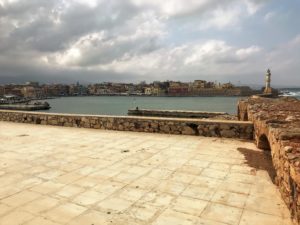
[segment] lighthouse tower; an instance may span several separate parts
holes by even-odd
[[[264,94],[272,94],[271,81],[271,73],[270,69],[268,69],[266,75],[266,84],[264,92]]]

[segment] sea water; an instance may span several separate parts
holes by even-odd
[[[84,97],[64,97],[47,100],[52,108],[46,112],[80,114],[112,115],[127,115],[128,109],[132,109],[138,107],[141,109],[156,109],[161,110],[165,109],[174,110],[192,110],[199,111],[222,112],[226,112],[230,114],[237,114],[237,102],[244,97],[157,97],[135,96],[86,96]],[[289,88],[287,89],[281,89],[282,95],[287,96],[295,97],[300,99],[300,88]]]
[[[232,114],[236,114],[238,101],[242,97],[155,97],[133,96],[87,96],[85,97],[64,97],[46,100],[52,108],[46,112],[62,113],[81,114],[113,115],[127,115],[127,110],[138,107],[141,109],[153,109],[192,110],[201,111],[222,112],[226,112]]]

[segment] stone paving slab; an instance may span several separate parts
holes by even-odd
[[[0,122],[0,225],[7,225],[122,225],[126,224],[135,225],[240,225],[291,225],[290,215],[270,177],[270,167],[266,165],[266,157],[263,165],[253,167],[253,162],[262,152],[251,142],[227,139],[126,132],[58,127]]]

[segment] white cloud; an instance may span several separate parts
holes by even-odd
[[[93,8],[97,6],[101,1],[99,0],[70,0],[76,3],[78,3],[86,5]]]
[[[236,54],[240,59],[244,59],[252,56],[257,54],[258,53],[262,51],[262,49],[260,47],[256,46],[251,46],[247,48],[238,49],[236,52]]]
[[[15,3],[19,2],[21,0],[0,0],[0,5],[4,6]]]
[[[299,47],[300,45],[300,34],[298,35],[291,40],[289,44],[292,46],[296,46]]]
[[[86,68],[109,63],[115,60],[132,57],[134,55],[138,55],[150,52],[157,48],[158,43],[163,40],[166,35],[165,26],[153,13],[146,12],[138,15],[127,21],[127,22],[118,32],[114,34],[113,31],[107,30],[103,30],[99,32],[93,32],[81,37],[77,40],[70,44],[70,46],[65,50],[51,54],[44,55],[43,58],[48,58],[48,62],[53,62],[54,64],[67,66],[84,67]],[[77,51],[73,52],[75,48]]]
[[[150,7],[154,9],[154,10],[158,10],[161,14],[163,14],[167,16],[172,16],[188,14],[195,11],[195,10],[199,10],[203,9],[207,7],[211,4],[215,2],[215,0],[189,0],[188,3],[184,0],[170,0],[166,1],[156,0],[132,0],[132,2],[136,5],[140,7]]]
[[[276,15],[276,13],[274,12],[269,12],[264,16],[264,20],[267,22],[271,21]]]
[[[200,24],[200,29],[206,29],[213,28],[222,29],[228,27],[232,27],[238,24],[240,21],[241,16],[242,12],[242,8],[237,6],[238,7],[233,7],[229,9],[218,8],[209,12],[204,16],[208,19],[204,19]]]
[[[61,54],[56,55],[55,59],[58,64],[61,65],[67,65],[74,66],[78,65],[78,61],[82,55],[81,50],[78,48],[71,48]],[[49,62],[48,58],[47,57],[47,62]]]
[[[265,4],[269,1],[271,0],[243,0],[246,5],[248,13],[250,14],[254,14],[261,9],[264,5]]]
[[[249,58],[261,51],[261,48],[255,46],[251,46],[247,48],[239,48],[229,45],[223,41],[217,40],[210,40],[202,43],[191,43],[171,48],[167,48],[159,49],[148,54],[134,56],[129,58],[123,58],[119,60],[115,60],[111,63],[104,65],[99,65],[98,68],[115,71],[121,73],[129,73],[147,75],[152,76],[156,74],[160,74],[166,76],[171,73],[176,76],[187,74],[195,74],[199,73],[208,75],[211,74],[220,75],[226,71],[234,71],[229,67],[234,67],[239,64],[242,65],[245,63],[247,64]],[[250,60],[252,64],[254,60]]]
[[[191,55],[187,54],[187,56],[185,56],[184,64],[187,65],[195,65],[199,64],[208,63],[208,61],[213,61],[218,58],[219,58],[223,55],[229,53],[232,48],[232,47],[227,45],[224,41],[212,40],[211,40],[202,44],[198,44],[198,45],[192,47]]]
[[[261,9],[268,0],[227,0],[221,2],[217,0],[188,0],[188,4],[186,0],[171,0],[167,1],[155,0],[130,0],[137,6],[143,8],[143,7],[152,9],[155,12],[170,19],[178,17],[189,17],[192,15],[197,18],[199,23],[198,27],[203,30],[204,29],[214,28],[221,29],[228,27],[233,27],[242,21],[242,19],[246,17],[251,16]]]
[[[280,74],[284,74],[285,75],[278,79],[280,79],[284,82],[286,82],[286,76],[293,75],[300,76],[298,75],[300,70],[300,34],[299,34],[286,43],[283,44],[272,51],[268,54],[267,61],[271,66],[273,68]]]

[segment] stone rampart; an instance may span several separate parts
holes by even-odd
[[[279,187],[279,189],[284,200],[290,209],[292,217],[300,224],[300,143],[300,101],[294,98],[284,98],[272,99],[257,97],[253,97],[246,100],[240,101],[238,107],[238,116],[240,120],[253,122],[255,131],[254,134],[256,143],[259,148],[267,150],[271,150],[272,160],[276,174],[275,182]]]
[[[238,138],[241,139],[253,139],[253,123],[251,122],[232,121],[220,120],[211,120],[171,118],[147,117],[123,116],[109,116],[87,115],[65,114],[40,113],[34,112],[16,111],[0,110],[0,120],[24,123],[73,127],[78,127],[113,130],[124,131],[147,132],[156,133],[173,134],[194,135],[210,137]]]

